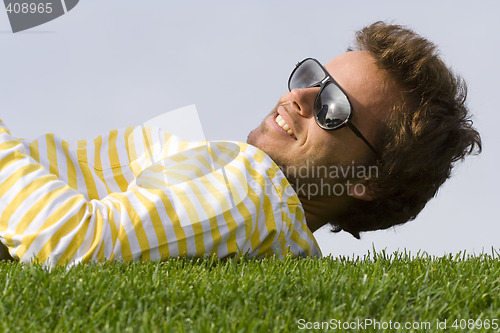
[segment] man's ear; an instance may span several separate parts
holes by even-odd
[[[360,200],[367,201],[372,201],[378,198],[377,187],[375,184],[370,183],[366,181],[360,181],[352,184],[348,188],[348,195]]]

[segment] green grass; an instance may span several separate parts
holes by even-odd
[[[326,322],[331,325],[330,331],[343,331],[334,327],[334,320],[345,322],[364,323],[365,319],[375,320],[381,325],[393,325],[387,332],[413,330],[394,329],[396,324],[430,322],[431,330],[415,329],[414,332],[475,332],[479,331],[496,332],[500,329],[477,329],[464,320],[496,321],[500,327],[500,264],[498,253],[490,255],[431,257],[423,254],[411,259],[408,254],[396,253],[389,256],[384,252],[354,260],[342,258],[266,260],[197,260],[175,259],[164,262],[126,263],[109,263],[94,265],[82,265],[71,268],[60,267],[48,271],[37,265],[28,266],[12,262],[0,262],[0,332],[31,331],[105,331],[130,332],[149,331],[202,332],[292,332]],[[385,331],[373,325],[350,331]],[[447,321],[447,330],[436,328],[436,320]],[[450,327],[456,319],[458,324],[469,326],[463,330]]]

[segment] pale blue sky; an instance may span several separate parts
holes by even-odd
[[[345,50],[357,29],[376,20],[384,20],[410,26],[439,45],[443,59],[467,80],[469,87],[469,105],[474,114],[475,123],[482,135],[485,150],[481,156],[471,158],[455,169],[454,176],[439,192],[415,221],[391,230],[364,234],[361,242],[344,233],[330,235],[326,230],[317,231],[316,235],[324,254],[343,255],[364,255],[370,248],[393,250],[405,248],[415,253],[419,250],[438,255],[460,251],[490,252],[491,247],[500,248],[500,219],[497,212],[500,183],[497,172],[500,160],[498,95],[500,72],[498,64],[500,38],[499,5],[497,1],[417,1],[308,1],[255,1],[247,3],[224,1],[201,2],[108,0],[82,0],[71,12],[53,21],[22,33],[11,34],[5,10],[0,10],[0,74],[0,116],[16,136],[30,138],[46,132],[54,132],[67,139],[89,138],[111,129],[140,123],[169,110],[190,104],[196,104],[207,139],[225,139],[245,141],[248,132],[258,124],[286,90],[288,76],[295,63],[306,57],[314,57],[325,63]]]

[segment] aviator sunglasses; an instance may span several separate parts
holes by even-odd
[[[365,142],[372,151],[378,154],[378,152],[368,141],[352,123],[351,119],[353,110],[347,96],[338,84],[329,74],[319,61],[313,58],[307,58],[298,63],[292,72],[288,81],[288,88],[291,92],[294,89],[300,89],[314,87],[321,87],[315,101],[314,112],[315,120],[320,127],[326,130],[335,130],[347,126],[359,137]]]

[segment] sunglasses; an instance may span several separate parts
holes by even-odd
[[[314,87],[320,87],[320,91],[316,97],[314,108],[314,114],[317,124],[322,128],[326,130],[335,130],[347,126],[359,137],[365,142],[372,151],[378,154],[378,152],[368,141],[352,123],[351,119],[353,110],[347,96],[337,83],[320,63],[317,59],[307,58],[297,64],[292,72],[288,81],[288,88],[291,92],[294,89],[300,89]]]

